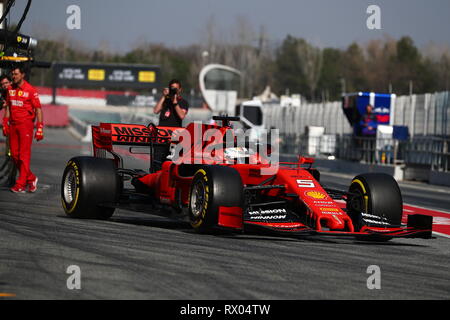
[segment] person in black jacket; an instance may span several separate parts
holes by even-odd
[[[159,121],[159,126],[176,127],[182,127],[182,121],[186,116],[188,112],[189,106],[188,102],[182,97],[182,87],[180,81],[174,79],[169,82],[169,87],[163,89],[163,94],[154,109],[154,114],[160,114]]]
[[[182,96],[182,87],[180,81],[176,79],[174,79],[169,82],[169,86],[163,89],[163,94],[154,109],[154,114],[160,114],[159,119],[159,126],[164,127],[182,127],[182,122],[188,113],[189,105],[187,101]],[[167,158],[170,152],[170,145],[155,145],[153,148],[154,162],[154,166],[153,170],[157,171],[161,169],[161,165]]]

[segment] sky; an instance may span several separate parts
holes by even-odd
[[[140,42],[161,43],[170,47],[176,47],[194,44],[205,44],[208,22],[213,25],[217,37],[230,38],[238,20],[245,20],[250,28],[257,32],[263,26],[271,43],[279,43],[288,35],[305,39],[320,47],[344,48],[353,42],[364,43],[372,39],[382,39],[387,36],[397,39],[403,36],[410,36],[420,48],[432,43],[439,46],[450,47],[450,0],[246,0],[79,0],[34,0],[21,30],[25,34],[37,38],[51,38],[66,37],[87,48],[93,49],[102,46],[111,51],[123,53],[130,50]],[[66,23],[70,16],[66,11],[69,5],[77,5],[80,9],[80,29],[68,30]],[[369,30],[367,22],[371,15],[366,11],[370,5],[377,5],[380,9],[380,29]],[[17,0],[9,20],[13,23],[19,21],[27,0]]]

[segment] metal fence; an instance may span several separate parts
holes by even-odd
[[[337,101],[335,102],[311,103],[301,103],[297,106],[291,105],[282,106],[278,104],[268,104],[264,110],[267,128],[278,128],[282,134],[295,134],[300,135],[305,134],[307,126],[324,126],[326,134],[341,134],[352,133],[352,129],[343,113],[341,102]],[[393,120],[393,125],[408,126],[411,137],[420,136],[446,136],[450,135],[450,92],[429,93],[418,95],[402,96],[398,96],[395,100],[391,113]]]
[[[273,127],[279,129],[281,134],[294,134],[292,135],[304,134],[308,126],[318,126],[325,127],[325,133],[334,134],[352,133],[352,129],[342,110],[341,102],[325,102],[323,103],[304,103],[299,106],[282,106],[274,104],[264,109],[266,121],[266,126],[268,129]]]
[[[290,105],[286,106],[274,105],[265,109],[266,125],[268,129],[272,127],[279,129],[281,140],[280,150],[284,153],[301,154],[319,157],[327,157],[331,156],[335,158],[368,163],[389,164],[399,163],[425,165],[434,170],[443,171],[450,171],[450,157],[449,153],[450,133],[450,92],[439,92],[439,93],[404,96],[397,97],[391,112],[393,125],[408,126],[410,137],[408,141],[400,141],[393,139],[376,139],[352,136],[352,129],[344,115],[342,109],[341,102],[303,103],[297,106]],[[315,136],[308,133],[312,126],[323,127],[323,132]]]
[[[357,137],[350,135],[329,135],[318,137],[312,137],[305,135],[292,135],[280,134],[280,152],[286,154],[299,154],[307,156],[312,156],[321,158],[340,159],[368,163],[393,164],[403,160],[404,154],[404,145],[393,139],[381,139]]]
[[[405,144],[405,163],[410,164],[417,164],[429,166],[433,170],[450,172],[450,152],[449,148],[450,144],[450,138],[432,137],[414,137]]]
[[[394,125],[401,125],[408,126],[411,136],[446,136],[450,134],[450,92],[440,92],[438,93],[430,93],[418,95],[404,96],[397,97],[393,112]]]

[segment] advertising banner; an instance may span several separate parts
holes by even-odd
[[[92,87],[90,86],[109,88],[113,87],[118,88],[120,87],[133,89],[142,88],[154,88],[159,86],[160,66],[144,65],[108,64],[94,64],[72,63],[55,63],[53,67],[54,83],[55,87],[66,86],[83,86]]]

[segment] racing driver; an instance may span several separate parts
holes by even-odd
[[[23,67],[16,67],[11,70],[12,84],[8,89],[6,99],[6,109],[3,121],[3,134],[9,138],[11,154],[15,164],[19,171],[19,175],[14,186],[10,190],[15,193],[36,192],[38,179],[30,170],[31,149],[35,120],[37,119],[35,136],[34,137],[38,142],[44,138],[43,129],[43,116],[40,102],[37,90],[25,80],[25,71]]]

